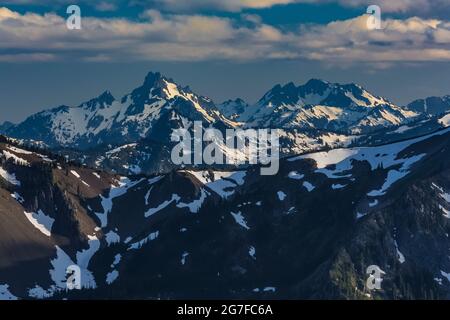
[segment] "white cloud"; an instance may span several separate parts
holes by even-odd
[[[447,37],[450,30],[448,23],[432,19],[427,20],[415,17],[404,20],[389,19],[383,22],[383,30],[367,30],[367,16],[363,16],[349,20],[333,22],[324,26],[314,26],[304,32],[302,37],[304,41],[300,49],[315,49],[317,50],[304,50],[311,59],[354,61],[375,62],[409,61],[413,62],[420,61],[450,61],[450,43]]]
[[[125,61],[148,60],[198,61],[205,60],[304,59],[322,60],[327,62],[352,63],[357,62],[382,63],[397,62],[450,61],[450,22],[433,19],[412,18],[405,20],[388,19],[384,21],[383,30],[370,31],[366,28],[367,17],[363,16],[345,21],[337,21],[324,25],[303,25],[294,31],[284,31],[263,23],[257,16],[244,16],[245,24],[230,18],[196,15],[178,14],[164,15],[154,9],[143,13],[141,21],[132,21],[121,18],[82,18],[82,30],[67,30],[64,17],[53,14],[38,15],[33,13],[21,14],[5,8],[0,8],[0,61],[12,61],[73,59],[91,61]]]

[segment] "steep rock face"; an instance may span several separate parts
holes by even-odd
[[[79,180],[78,177],[95,171],[72,166],[59,157],[51,159],[46,155],[23,149],[7,139],[2,138],[0,142],[0,219],[3,232],[0,237],[0,255],[2,262],[0,283],[8,283],[10,279],[14,279],[17,294],[24,297],[41,298],[48,297],[64,286],[65,272],[61,266],[75,264],[71,261],[77,261],[77,256],[92,246],[92,239],[102,233],[96,231],[96,223],[82,204],[86,197],[99,196],[103,190],[110,187],[111,176],[104,175],[105,181],[99,184],[92,183],[87,189],[87,182],[94,179]],[[86,286],[95,284],[92,280],[86,279]],[[87,267],[82,273],[88,273]]]

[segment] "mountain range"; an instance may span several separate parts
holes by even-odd
[[[61,106],[35,114],[18,124],[6,123],[0,126],[0,132],[8,136],[45,147],[89,166],[124,174],[166,172],[174,168],[170,160],[170,151],[174,145],[169,139],[172,131],[179,128],[192,128],[192,121],[201,121],[205,127],[211,126],[223,131],[228,128],[258,129],[263,128],[280,129],[282,155],[288,155],[316,151],[324,148],[363,145],[373,145],[390,142],[432,132],[449,124],[450,100],[449,96],[441,98],[434,97],[415,101],[404,107],[396,105],[385,98],[374,95],[357,84],[336,84],[314,79],[299,87],[292,83],[274,86],[256,104],[250,104],[240,99],[230,100],[216,105],[210,98],[196,94],[188,87],[183,87],[159,73],[149,72],[141,86],[117,100],[109,91],[77,106]]]
[[[354,84],[341,85],[313,79],[302,85],[276,85],[254,105],[235,98],[219,105],[157,73],[149,73],[141,86],[118,100],[108,91],[78,106],[62,106],[33,115],[20,124],[5,123],[1,126],[0,147],[0,300],[33,299],[399,299],[450,299],[450,161],[450,97],[428,98],[401,107]],[[261,176],[259,165],[178,167],[171,163],[171,132],[182,127],[192,131],[193,120],[222,131],[231,128],[275,128],[280,130],[282,154],[279,171],[273,176]],[[369,290],[367,268],[376,265],[384,272],[380,290]],[[67,290],[68,270],[75,265],[81,270],[81,290]]]

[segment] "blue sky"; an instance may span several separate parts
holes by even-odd
[[[264,22],[273,25],[282,25],[291,26],[301,23],[327,23],[335,20],[346,19],[358,16],[365,7],[346,7],[334,2],[324,3],[325,4],[309,3],[294,3],[283,5],[276,5],[264,8],[244,8],[238,11],[228,11],[206,7],[193,10],[181,10],[182,13],[195,13],[213,16],[232,17],[236,18],[243,14],[256,14],[260,16]],[[157,9],[165,13],[175,12],[169,8],[159,5],[158,7],[158,2],[151,1],[147,1],[143,4],[136,3],[135,6],[128,1],[107,1],[112,7],[106,11],[97,9],[95,5],[96,1],[77,3],[84,9],[83,14],[87,16],[106,17],[125,17],[129,19],[139,20],[142,12],[150,8]],[[36,4],[25,5],[23,4],[9,4],[7,7],[17,12],[24,13],[31,11],[42,14],[50,11],[54,11],[60,15],[64,15],[68,5],[63,2],[43,3],[36,2]],[[77,4],[76,0],[67,2]],[[180,9],[174,11],[180,13]]]
[[[62,104],[76,105],[108,89],[119,97],[138,85],[149,70],[160,71],[183,85],[190,85],[194,90],[219,102],[226,99],[240,97],[253,103],[275,84],[293,81],[299,85],[311,78],[320,78],[335,82],[357,82],[376,94],[385,96],[396,103],[405,104],[419,97],[450,94],[450,8],[447,0],[335,0],[173,0],[91,1],[6,0],[0,6],[0,120],[20,121],[32,113]],[[66,9],[69,4],[79,4],[82,14],[82,30],[69,30],[65,27]],[[367,30],[366,8],[371,3],[378,4],[382,11],[383,30]]]

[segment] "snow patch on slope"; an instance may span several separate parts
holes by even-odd
[[[243,227],[244,228],[248,230],[251,228],[249,226],[248,228],[247,222],[246,222],[244,217],[240,211],[236,213],[232,212],[230,212],[236,223]]]
[[[311,182],[305,181],[303,183],[303,187],[305,187],[306,188],[308,192],[312,192],[315,188],[315,186],[310,183]]]
[[[448,127],[446,126],[450,126],[450,114],[448,114],[444,116],[437,121],[442,125]]]
[[[49,216],[45,214],[42,210],[38,210],[38,212],[37,213],[33,212],[24,212],[25,215],[32,225],[46,236],[50,237],[53,224],[55,220]]]
[[[246,175],[246,171],[233,171],[229,172],[221,171],[184,171],[194,176],[207,187],[220,196],[225,199],[229,197],[234,194],[236,187],[244,184],[244,180]]]
[[[351,175],[345,175],[345,172],[353,169],[353,161],[368,162],[373,170],[380,168],[388,169],[395,166],[399,166],[399,169],[393,169],[389,170],[385,181],[382,187],[378,190],[371,191],[368,195],[373,197],[384,195],[389,188],[396,182],[409,174],[411,166],[425,157],[427,154],[421,154],[410,156],[399,157],[399,154],[410,146],[414,144],[438,135],[442,135],[450,131],[446,129],[432,134],[417,138],[392,144],[375,147],[362,147],[347,149],[337,149],[326,152],[317,152],[288,159],[289,162],[308,159],[314,160],[317,168],[315,172],[324,174],[331,179],[351,178]]]
[[[10,173],[5,170],[1,167],[0,168],[0,176],[8,182],[12,184],[12,185],[19,186],[21,185],[21,182],[18,180],[17,179],[15,174],[14,173]]]
[[[150,241],[153,241],[158,238],[159,234],[159,231],[158,231],[151,233],[145,238],[140,241],[130,244],[127,250],[137,250],[141,248]]]
[[[153,215],[169,206],[171,203],[175,202],[175,203],[179,201],[181,198],[176,194],[172,194],[172,196],[170,200],[167,200],[162,203],[156,207],[155,208],[151,208],[144,213],[144,216],[147,218]]]
[[[18,300],[18,298],[12,294],[9,290],[9,285],[0,285],[0,301],[14,300]]]
[[[193,213],[198,213],[207,197],[208,197],[209,193],[202,188],[201,190],[201,194],[199,199],[195,200],[190,203],[185,203],[181,202],[177,204],[177,207],[180,208],[189,208],[190,212]]]

